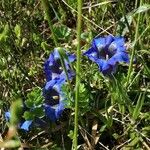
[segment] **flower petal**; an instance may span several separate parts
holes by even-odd
[[[70,63],[74,61],[75,61],[76,57],[74,54],[68,54],[68,59]]]
[[[10,118],[11,115],[9,111],[7,112],[5,112],[5,118],[7,122],[8,120],[9,122]]]
[[[48,81],[52,79],[52,73],[49,67],[49,60],[46,60],[44,64],[44,73],[45,71],[46,80]]]
[[[96,48],[98,52],[100,52],[106,47],[106,43],[105,38],[99,37],[100,38],[95,38],[92,43],[92,46],[95,50]]]
[[[59,119],[64,109],[64,105],[63,102],[60,102],[56,109],[55,114],[56,118]]]
[[[114,37],[114,41],[112,43],[116,44],[118,46],[116,47],[124,46],[125,42],[125,41],[124,37],[119,36],[115,36],[117,37]]]
[[[33,121],[32,120],[28,120],[23,123],[22,124],[20,127],[20,129],[22,129],[28,131],[29,131],[29,127],[30,127]]]
[[[108,75],[114,72],[115,70],[115,66],[113,66],[109,64],[108,63],[106,60],[99,59],[99,61],[97,61],[98,67],[99,65],[99,69],[103,74],[104,75]]]
[[[83,54],[85,55],[91,60],[94,62],[98,59],[98,53],[97,49],[96,49],[92,47]]]
[[[106,44],[105,48],[106,46],[108,49],[108,47],[112,42],[114,39],[114,37],[110,35],[109,35],[105,37],[105,46]]]
[[[54,121],[52,122],[56,121],[57,117],[56,119],[55,110],[55,109],[48,105],[44,105],[45,113],[48,118],[52,121]]]
[[[53,80],[51,80],[47,82],[44,88],[45,90],[49,90],[50,89],[54,86],[57,81],[57,79]]]
[[[128,63],[129,62],[129,58],[127,53],[125,52],[121,52],[117,53],[108,60],[108,64],[114,65],[119,62],[124,62]]]

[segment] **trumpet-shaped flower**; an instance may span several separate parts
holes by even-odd
[[[58,49],[55,48],[53,52],[50,54],[49,58],[45,61],[44,68],[45,73],[46,77],[46,80],[49,81],[59,76],[65,75],[65,71],[64,73],[62,66],[61,65],[60,55]],[[75,55],[72,54],[72,55],[65,52],[65,49],[64,51],[66,54],[68,58],[68,60],[64,60],[65,66],[69,77],[72,78],[70,77],[74,75],[75,74],[71,71],[70,64],[70,63],[74,61],[76,59]]]
[[[61,89],[63,84],[65,83],[65,79],[64,78],[60,78],[54,81],[54,79],[46,83],[46,85],[43,89],[43,95],[45,99],[44,106],[46,116],[52,121],[56,121],[61,115],[64,109],[64,102],[65,98],[63,93]]]
[[[124,38],[123,37],[119,37],[108,36],[104,37],[101,37],[93,39],[91,48],[84,53],[89,59],[99,65],[99,70],[105,75],[109,75],[115,72],[118,63],[124,62],[127,63],[129,62],[129,57],[126,51],[125,42]]]
[[[54,50],[46,61],[44,65],[44,70],[46,75],[46,79],[47,81],[44,88],[43,89],[43,95],[45,99],[44,106],[46,116],[52,121],[56,121],[61,115],[64,109],[64,102],[65,98],[63,93],[61,89],[63,85],[64,84],[65,84],[67,78],[66,77],[66,73],[63,69],[61,65],[60,56],[58,49],[54,49]],[[76,55],[71,55],[65,52],[68,58],[64,60],[64,64],[69,78],[70,79],[75,75],[73,71],[71,70],[70,63],[74,61],[76,57],[74,56]]]

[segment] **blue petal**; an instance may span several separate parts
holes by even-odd
[[[68,55],[68,59],[70,63],[74,61],[75,61],[76,57],[74,54],[70,54],[72,55]]]
[[[103,74],[104,75],[109,75],[115,72],[116,68],[116,66],[113,66],[110,64],[105,60],[100,59],[97,61],[98,67],[99,65],[99,69]]]
[[[47,59],[44,64],[44,73],[45,71],[46,80],[48,81],[52,79],[52,73],[49,67],[49,61]]]
[[[63,71],[61,65],[60,56],[58,50],[55,48],[54,50],[50,55],[48,59],[45,63],[44,65],[44,69],[46,76],[47,81],[51,81],[49,80],[54,79],[60,75]],[[66,61],[68,60],[64,60],[65,64],[65,66],[68,72],[71,70],[69,63],[73,62],[76,58],[75,55],[72,55],[67,53],[68,58],[69,62]]]
[[[60,55],[58,50],[56,49],[58,48],[55,48],[53,53],[54,57],[55,60],[60,58]]]
[[[9,111],[7,112],[5,112],[5,118],[7,122],[8,120],[9,122],[10,118],[11,115]]]
[[[54,86],[57,81],[58,80],[51,80],[47,82],[44,88],[46,89],[44,90],[49,90],[50,89]]]
[[[56,83],[53,87],[53,89],[54,89],[59,93],[61,90],[62,85],[64,84],[66,80],[64,79],[66,78],[59,78]]]
[[[58,77],[59,78],[63,79],[65,82],[67,80],[67,76],[68,75],[69,80],[73,79],[71,78],[75,76],[75,73],[70,69],[68,70],[67,71],[67,75],[66,74],[64,70]]]
[[[122,62],[128,63],[129,61],[129,57],[127,53],[126,52],[125,41],[123,37],[118,37],[120,36],[115,37],[108,35],[110,36],[95,38],[92,42],[92,46],[89,50],[84,53],[84,55],[88,56],[90,60],[97,63],[99,67],[99,69],[104,75],[109,74],[107,75],[114,73],[116,69],[117,65],[117,63]]]
[[[103,72],[104,70],[108,70],[110,66],[107,62],[106,60],[100,59],[97,61],[98,67],[99,65],[99,70]]]
[[[45,113],[48,118],[52,121],[53,121],[53,122],[57,120],[55,113],[55,109],[48,105],[44,105]]]
[[[104,38],[98,37],[100,38],[95,38],[92,43],[92,47],[95,49],[96,49],[100,52],[101,51],[106,47],[106,43],[105,38]]]
[[[63,102],[60,102],[56,109],[55,114],[56,118],[59,119],[64,109],[64,105]]]
[[[116,63],[123,62],[129,63],[127,62],[129,62],[129,58],[127,53],[125,52],[119,52],[121,53],[117,53],[108,60],[108,64],[111,64],[113,67]]]
[[[110,35],[108,36],[106,36],[105,39],[105,44],[107,47],[111,44],[114,39],[114,37]]]
[[[33,121],[32,120],[28,120],[23,123],[22,124],[20,127],[20,129],[22,129],[28,131],[29,131],[29,128]]]
[[[48,59],[49,63],[49,66],[52,66],[55,61],[54,55],[55,54],[51,53]]]
[[[118,47],[117,48],[117,52],[125,52],[126,51],[126,47],[124,46],[120,46]]]
[[[118,46],[116,47],[124,46],[125,42],[125,39],[123,37],[117,36],[118,37],[114,37],[114,41],[112,43],[116,44]]]
[[[92,47],[83,54],[85,55],[91,60],[94,62],[98,59],[98,53],[97,49],[96,49]]]

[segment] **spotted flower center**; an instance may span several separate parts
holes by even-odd
[[[45,102],[46,104],[51,106],[56,105],[59,103],[59,94],[55,89],[51,89],[51,91],[47,92],[47,98]]]
[[[63,70],[61,66],[61,62],[60,59],[57,59],[54,63],[54,64],[50,66],[50,68],[54,74],[55,73],[60,74]]]

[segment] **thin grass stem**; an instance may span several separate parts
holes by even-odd
[[[75,110],[74,125],[74,132],[73,147],[74,150],[77,150],[78,142],[78,111],[79,107],[78,109],[79,105],[78,107],[79,98],[79,94],[80,78],[80,71],[81,55],[81,49],[80,51],[81,45],[80,43],[81,39],[81,28],[82,20],[81,22],[82,14],[82,0],[78,0],[78,12],[77,27],[77,39],[78,43],[77,48],[77,56],[76,71],[76,84],[75,88],[76,86],[75,99]]]

